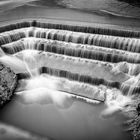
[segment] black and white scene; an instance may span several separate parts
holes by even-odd
[[[140,0],[0,0],[0,140],[140,140]]]

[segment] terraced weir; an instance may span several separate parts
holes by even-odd
[[[0,62],[10,67],[18,76],[19,84],[15,94],[18,95],[23,95],[23,99],[25,103],[42,102],[42,96],[45,103],[44,98],[48,98],[53,102],[60,106],[64,103],[64,99],[71,96],[75,98],[79,98],[85,100],[86,102],[97,103],[104,102],[112,112],[119,110],[125,110],[125,107],[132,102],[132,97],[136,95],[140,92],[140,84],[139,80],[140,76],[140,32],[136,31],[114,29],[91,27],[67,25],[62,24],[44,23],[34,21],[30,22],[23,22],[0,27]],[[46,92],[50,95],[44,96]]]

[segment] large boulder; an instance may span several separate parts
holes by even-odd
[[[7,67],[0,63],[0,106],[4,105],[3,104],[9,100],[10,100],[11,95],[12,96],[17,84],[17,77],[15,73],[8,67]]]

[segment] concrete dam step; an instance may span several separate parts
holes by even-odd
[[[33,49],[43,51],[51,52],[65,55],[79,57],[83,58],[92,59],[103,61],[116,63],[124,61],[126,61],[130,63],[139,63],[140,61],[140,54],[138,53],[134,53],[126,51],[116,49],[108,48],[101,47],[93,45],[89,45],[73,43],[66,43],[68,42],[46,39],[42,38],[28,37],[29,38],[24,38],[14,42],[6,44],[1,46],[4,52],[8,54],[13,54],[26,49]]]
[[[71,42],[79,44],[83,44],[94,45],[96,46],[110,48],[115,49],[122,50],[139,53],[140,51],[140,46],[139,48],[140,40],[137,38],[123,37],[108,35],[95,34],[79,32],[70,31],[66,30],[48,29],[33,27],[26,27],[28,28],[23,28],[17,29],[10,31],[4,32],[0,34],[0,42],[1,46],[3,44],[10,43],[10,42],[18,40],[25,37],[30,37],[43,38],[55,40],[69,42]]]

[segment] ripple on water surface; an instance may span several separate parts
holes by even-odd
[[[112,118],[104,119],[101,117],[101,113],[105,108],[106,107],[102,104],[98,105],[89,104],[70,98],[66,101],[70,102],[68,107],[66,103],[66,107],[61,108],[55,104],[50,103],[48,104],[32,103],[34,104],[26,104],[21,101],[21,97],[17,96],[8,104],[0,111],[1,115],[0,116],[0,120],[13,124],[20,127],[45,136],[48,136],[57,140],[63,140],[67,139],[72,140],[86,140],[84,139],[92,140],[90,139],[103,140],[105,139],[110,140],[131,140],[130,134],[123,132],[123,128],[121,127],[121,123],[123,122],[125,118],[120,114],[110,117]]]

